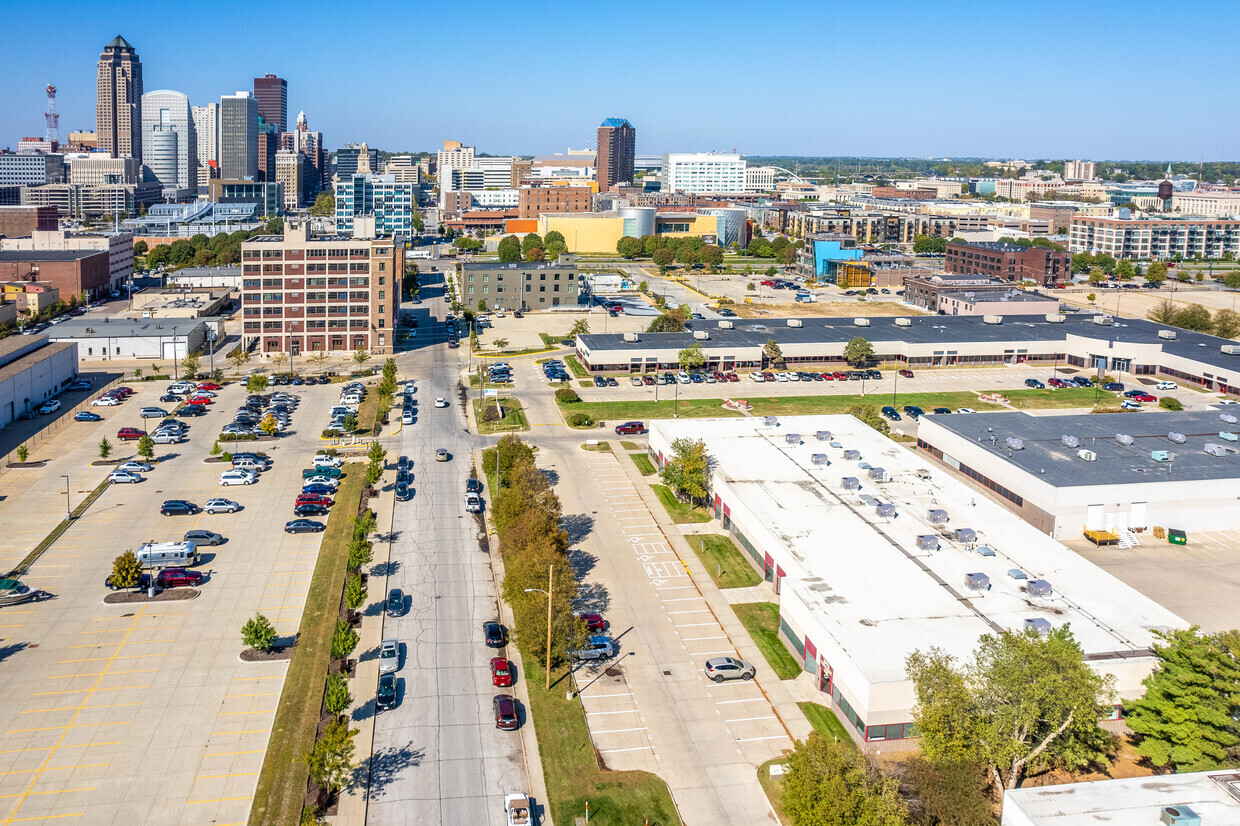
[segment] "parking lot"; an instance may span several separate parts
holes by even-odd
[[[295,388],[304,400],[285,439],[243,445],[269,453],[275,464],[252,486],[221,488],[217,480],[227,465],[204,463],[220,427],[246,395],[240,386],[224,387],[210,413],[190,420],[189,441],[156,449],[159,462],[140,484],[113,485],[42,555],[22,581],[56,594],[55,600],[0,609],[4,666],[0,686],[7,699],[0,717],[7,745],[0,753],[0,809],[11,822],[56,818],[85,823],[217,824],[245,822],[287,666],[286,662],[242,663],[240,626],[258,610],[270,618],[282,636],[296,633],[320,540],[317,534],[286,535],[283,530],[307,460],[319,444],[318,433],[337,394],[333,388]],[[133,456],[135,442],[118,443],[114,434],[121,425],[142,426],[136,412],[165,387],[137,384],[141,392],[118,407],[99,408],[106,421],[76,425],[41,450],[54,461],[39,471],[9,471],[0,481],[0,516],[10,528],[0,539],[0,555],[8,567],[26,553],[63,516],[65,473],[74,505],[106,475],[108,469],[88,466],[103,435],[115,444],[113,458]],[[105,581],[116,555],[145,541],[176,540],[195,527],[220,532],[227,540],[217,548],[202,548],[199,569],[206,577],[196,600],[104,605]],[[213,496],[227,496],[245,506],[239,513],[164,518],[158,511],[164,498],[185,498],[200,505]]]

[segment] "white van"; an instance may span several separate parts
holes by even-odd
[[[140,546],[135,553],[138,563],[144,567],[182,567],[196,565],[198,561],[196,544],[192,541],[173,542],[145,543]]]
[[[360,405],[362,401],[361,395],[343,395],[340,400],[345,405]]]

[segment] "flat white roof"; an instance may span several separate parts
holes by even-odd
[[[1050,826],[1096,826],[1100,823],[1112,823],[1130,826],[1160,826],[1160,811],[1167,806],[1187,806],[1209,826],[1237,826],[1240,822],[1240,791],[1236,786],[1240,776],[1233,772],[1198,772],[1023,788],[1005,792],[1003,822],[1046,824]],[[1018,812],[1024,818],[1014,817]]]
[[[906,654],[936,646],[959,659],[970,655],[981,635],[1004,629],[1022,630],[1027,619],[1044,619],[1056,627],[1069,623],[1088,660],[1130,661],[1150,656],[1154,630],[1188,627],[1183,620],[941,470],[848,415],[780,417],[776,426],[766,426],[762,417],[651,422],[656,436],[702,438],[716,463],[714,477],[732,490],[752,519],[744,519],[743,533],[760,550],[771,552],[785,569],[784,588],[793,588],[872,683],[904,681]],[[990,546],[995,556],[984,557],[952,535],[958,527],[976,531],[975,545]],[[1021,587],[1035,579],[1047,580],[1053,589],[1049,596],[1029,596]],[[967,573],[989,576],[990,590],[970,590],[965,585]],[[886,470],[892,481],[872,481],[862,463]],[[947,524],[933,525],[927,515],[932,508],[947,512]],[[919,550],[919,536],[936,536],[938,550]],[[878,503],[895,505],[895,517],[878,516]],[[857,477],[860,490],[844,490],[843,477]],[[814,465],[814,454],[825,454],[830,465]],[[860,459],[845,459],[845,450],[859,450]],[[817,441],[817,431],[830,431],[830,441]],[[787,444],[788,434],[800,434],[799,444]],[[1017,568],[1028,580],[1008,574]]]

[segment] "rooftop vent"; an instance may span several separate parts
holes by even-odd
[[[871,467],[868,474],[870,479],[879,482],[884,482],[891,481],[891,477],[885,469],[880,467]]]
[[[854,318],[854,326],[866,327],[870,325],[870,319],[863,317]]]
[[[1158,337],[1162,339],[1171,340],[1176,339],[1176,333],[1174,330],[1164,329],[1160,329],[1158,332]]]
[[[1023,621],[1024,629],[1036,631],[1039,634],[1044,636],[1050,633],[1052,629],[1051,623],[1043,617],[1035,617],[1033,618],[1027,618]]]
[[[990,582],[989,578],[985,573],[975,572],[975,573],[965,573],[965,587],[970,590],[978,591],[983,590],[989,590],[990,586]]]
[[[1052,591],[1051,585],[1048,581],[1041,579],[1035,579],[1029,581],[1025,587],[1025,592],[1031,596],[1047,596],[1051,595]]]
[[[734,323],[730,320],[724,319],[718,322],[719,329],[731,329],[734,327]]]
[[[937,536],[933,535],[919,535],[917,539],[917,545],[919,550],[937,550],[939,547],[939,540]]]
[[[976,532],[971,528],[957,528],[954,532],[954,537],[956,541],[963,542],[975,542],[977,538]]]
[[[927,519],[930,524],[936,525],[945,524],[949,521],[949,517],[946,511],[942,509],[930,509],[927,513]]]
[[[624,340],[631,342],[636,342],[640,340],[639,334],[636,332],[625,332],[624,335]]]
[[[1010,450],[1017,451],[1023,450],[1024,445],[1023,440],[1017,437],[1007,437],[1005,441],[1006,445]]]
[[[1221,431],[1218,433],[1218,437],[1226,441],[1235,442],[1237,441],[1237,436],[1235,433],[1228,431]]]
[[[1063,323],[1067,317],[1063,314],[1055,313],[1048,313],[1045,317],[1046,321],[1052,323]]]
[[[1123,446],[1130,446],[1134,443],[1134,439],[1129,435],[1120,433],[1115,436],[1116,443]]]
[[[1104,326],[1111,325],[1113,321],[1112,317],[1107,315],[1096,315],[1091,318],[1095,324]]]
[[[1151,452],[1151,460],[1159,462],[1169,462],[1174,460],[1174,454],[1169,451],[1163,450],[1155,450]]]
[[[812,454],[811,461],[814,466],[828,466],[830,463],[826,454],[822,454]]]
[[[1193,809],[1186,805],[1177,804],[1172,806],[1164,806],[1160,811],[1159,821],[1166,826],[1201,826],[1201,818]]]
[[[803,323],[802,319],[796,318],[792,318],[787,320],[787,327],[798,328],[803,327]]]
[[[979,556],[986,557],[994,557],[995,553],[994,549],[986,545],[981,545],[976,547],[976,552]]]
[[[1225,344],[1220,347],[1221,352],[1225,354],[1240,354],[1240,344]]]
[[[907,327],[911,326],[911,320],[906,317],[898,317],[894,319],[894,324],[897,326]]]
[[[763,422],[764,426],[771,427],[777,426],[778,422],[777,417],[773,416],[765,416]]]
[[[694,330],[693,335],[694,339],[699,340],[705,340],[709,339],[709,332],[706,330]]]
[[[1003,316],[999,315],[992,315],[988,314],[983,316],[983,322],[987,324],[995,325],[1002,324]]]
[[[1224,422],[1230,424],[1235,424],[1238,420],[1236,416],[1232,414],[1224,413],[1219,415],[1219,419]]]
[[[785,439],[788,446],[799,446],[801,443],[801,438],[800,434],[794,433],[787,433]]]
[[[1061,444],[1066,447],[1071,448],[1075,448],[1079,446],[1079,439],[1072,435],[1065,434],[1061,436]]]
[[[856,490],[860,489],[860,480],[856,477],[843,477],[842,480],[841,485],[844,490]]]
[[[815,437],[817,441],[825,441],[829,442],[831,438],[831,434],[830,431],[816,431]]]
[[[1186,438],[1184,434],[1173,431],[1168,433],[1168,439],[1172,442],[1178,444],[1183,444],[1186,442]]]
[[[1206,443],[1203,448],[1206,453],[1214,456],[1221,457],[1226,456],[1227,450],[1221,445],[1213,443]]]

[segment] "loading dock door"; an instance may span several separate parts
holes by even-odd
[[[1087,530],[1101,530],[1103,527],[1103,504],[1087,505],[1085,525]]]

